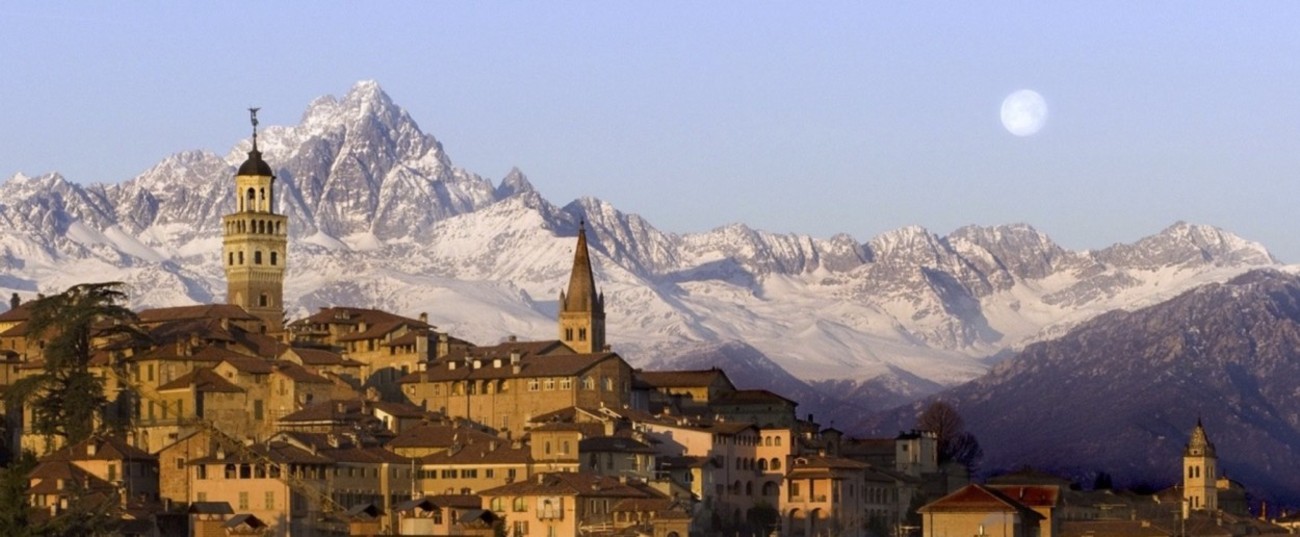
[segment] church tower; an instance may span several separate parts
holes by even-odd
[[[1183,457],[1183,513],[1184,517],[1197,510],[1214,511],[1218,510],[1217,495],[1217,458],[1214,445],[1210,443],[1199,418],[1197,424],[1185,449]]]
[[[605,347],[605,316],[603,304],[603,294],[599,294],[596,288],[588,250],[584,224],[580,223],[573,265],[567,292],[561,292],[559,300],[559,315],[558,322],[560,339],[578,353],[590,353],[603,351]]]
[[[238,169],[235,179],[236,212],[223,217],[224,232],[223,251],[228,286],[227,302],[241,307],[264,321],[268,333],[277,334],[284,330],[283,295],[288,226],[286,216],[274,213],[275,199],[273,186],[275,178],[271,168],[263,159],[257,145],[257,107],[250,111],[253,128],[252,148],[247,159]]]

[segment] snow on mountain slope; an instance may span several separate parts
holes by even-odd
[[[1069,252],[1026,224],[962,228],[944,237],[917,226],[890,231],[863,243],[845,234],[826,239],[769,233],[736,223],[698,234],[669,234],[600,200],[586,197],[558,207],[541,196],[519,169],[496,183],[454,166],[442,146],[372,82],[360,82],[341,98],[323,97],[310,104],[298,125],[268,127],[259,136],[259,147],[277,172],[277,207],[291,219],[286,295],[293,318],[330,304],[375,307],[410,315],[426,312],[435,325],[468,339],[489,344],[511,334],[526,338],[555,338],[556,298],[567,281],[578,225],[587,225],[599,287],[606,293],[610,341],[635,364],[650,363],[690,348],[743,340],[803,380],[833,379],[846,390],[887,389],[891,382],[864,383],[870,378],[905,379],[909,392],[968,380],[988,369],[990,356],[1060,332],[1105,311],[1152,304],[1201,283],[1224,280],[1251,267],[1277,264],[1263,247],[1212,227],[1180,223],[1135,243],[1089,252]],[[118,184],[81,186],[53,173],[35,177],[17,174],[0,186],[0,291],[26,294],[55,292],[81,281],[118,279],[131,283],[135,307],[221,301],[226,287],[220,260],[220,217],[233,208],[232,174],[250,145],[245,139],[223,157],[207,151],[186,151],[167,158],[139,176]]]

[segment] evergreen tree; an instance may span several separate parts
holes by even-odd
[[[32,303],[27,325],[29,345],[42,349],[43,369],[40,373],[16,382],[7,395],[10,404],[24,404],[32,410],[32,430],[50,437],[62,437],[64,445],[79,442],[91,435],[107,401],[101,380],[89,370],[96,340],[140,339],[143,335],[132,325],[137,319],[134,313],[122,305],[126,298],[119,281],[76,285],[57,295],[39,299]]]

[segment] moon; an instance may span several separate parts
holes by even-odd
[[[1022,89],[1012,93],[1003,100],[1001,108],[1001,122],[1008,132],[1016,136],[1024,137],[1034,135],[1045,125],[1048,115],[1047,105],[1043,97],[1038,93],[1029,89]]]

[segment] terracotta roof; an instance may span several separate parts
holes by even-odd
[[[243,393],[244,389],[232,383],[210,369],[196,369],[158,387],[156,391],[180,390],[193,388],[196,392],[217,393]]]
[[[529,448],[522,446],[516,449],[510,440],[493,438],[488,440],[463,441],[455,444],[446,450],[420,457],[420,463],[433,465],[440,464],[454,465],[459,464],[525,464],[532,462]]]
[[[493,435],[479,430],[467,427],[456,427],[444,424],[422,424],[415,427],[408,428],[402,431],[386,444],[390,449],[397,448],[446,448],[459,441],[487,442],[497,438]]]
[[[410,419],[419,419],[429,417],[431,413],[419,407],[408,403],[385,401],[373,401],[370,406],[376,410],[381,411],[397,418]]]
[[[991,488],[977,484],[971,484],[941,498],[922,507],[917,511],[922,513],[939,512],[1015,512],[1028,519],[1041,520],[1043,517],[1025,505]]]
[[[726,385],[735,388],[723,370],[716,368],[706,370],[660,371],[647,371],[639,370],[634,373],[636,377],[650,386],[657,388],[671,388],[704,387],[709,386],[716,380],[720,378],[725,381]]]
[[[130,445],[121,437],[95,435],[82,441],[58,450],[46,456],[42,460],[84,461],[95,460],[137,460],[156,461],[157,457],[145,451]],[[91,454],[90,446],[94,446],[94,455]]]
[[[479,492],[480,496],[545,496],[549,495],[562,496],[620,498],[662,498],[662,494],[641,483],[621,482],[618,478],[587,473],[560,472],[536,474],[530,478]]]
[[[80,485],[82,493],[89,491],[112,490],[117,489],[114,485],[92,474],[69,461],[63,460],[51,460],[40,462],[28,475],[29,479],[38,481],[29,487],[28,494],[37,494],[48,495],[59,494],[68,492],[69,482],[75,482]],[[63,487],[59,487],[60,479],[64,482]]]
[[[332,460],[309,451],[282,441],[272,441],[261,444],[256,444],[243,448],[252,451],[275,462],[282,463],[330,465]],[[227,462],[255,462],[254,458],[245,455],[244,450],[237,450],[230,453],[226,453],[224,458],[218,458],[215,453],[211,455],[191,461],[191,464],[210,464]]]
[[[455,347],[443,359],[458,360],[463,361],[467,358],[479,358],[489,362],[496,357],[508,362],[511,354],[517,352],[521,357],[540,356],[559,354],[574,354],[574,350],[559,340],[539,340],[535,341],[507,341],[489,346]]]
[[[28,301],[20,304],[17,308],[12,308],[1,314],[0,315],[0,322],[18,322],[27,321],[30,317],[32,301]]]
[[[560,422],[553,422],[533,426],[529,428],[530,433],[535,432],[571,431],[580,433],[586,436],[596,436],[603,435],[605,430],[603,425],[599,423],[589,422],[580,423]]]
[[[989,485],[989,488],[996,490],[1026,506],[1033,507],[1056,507],[1060,502],[1060,488],[1056,486],[1044,485]]]
[[[662,469],[668,470],[690,468],[699,468],[712,465],[716,466],[713,459],[709,457],[697,456],[661,456],[656,459]]]
[[[309,370],[303,366],[290,362],[280,362],[274,364],[274,371],[298,383],[315,384],[333,384],[330,380]]]
[[[622,360],[616,353],[608,352],[587,354],[570,354],[522,357],[520,361],[520,372],[516,374],[508,359],[503,359],[500,367],[494,367],[492,360],[484,360],[478,369],[466,365],[463,361],[457,363],[456,369],[450,369],[447,358],[441,358],[430,364],[425,372],[415,372],[401,378],[398,383],[406,384],[421,382],[421,377],[426,381],[447,381],[473,379],[497,379],[575,376],[603,361],[611,358]]]
[[[315,422],[330,421],[335,422],[354,421],[372,416],[367,413],[362,412],[363,401],[356,399],[344,400],[325,401],[311,404],[299,410],[286,415],[279,418],[279,422]]]
[[[286,348],[281,354],[281,358],[290,351],[300,358],[304,365],[315,366],[327,366],[331,365],[354,366],[363,366],[362,362],[345,357],[338,353],[324,349],[302,348],[299,347],[295,348]]]
[[[237,357],[233,356],[223,360],[223,363],[227,363],[242,373],[257,374],[269,374],[274,370],[274,366],[273,362],[260,358],[241,355]]]
[[[227,304],[204,304],[202,305],[156,308],[143,310],[137,313],[141,324],[151,324],[170,321],[197,319],[228,319],[246,321],[256,321],[260,319],[250,314],[238,306]]]
[[[613,436],[596,436],[598,437],[586,438],[579,442],[579,453],[598,452],[641,453],[655,453],[654,449],[642,442],[629,438]]]

